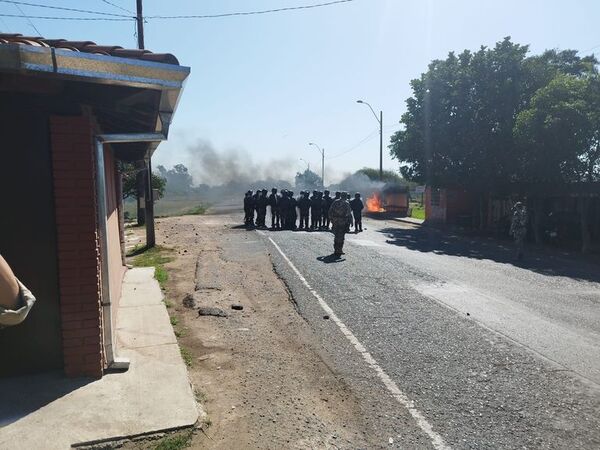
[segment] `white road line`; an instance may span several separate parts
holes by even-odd
[[[418,409],[415,408],[414,404],[398,387],[395,383],[384,371],[377,362],[350,330],[337,316],[334,312],[318,293],[313,289],[304,277],[273,239],[267,236],[269,240],[278,251],[293,271],[316,299],[323,310],[328,314],[331,319],[374,371],[390,393],[400,404],[406,408],[414,419],[421,430],[428,435],[434,448],[441,450],[451,449],[445,443],[442,437],[434,431],[431,425]],[[259,233],[264,234],[260,230]]]

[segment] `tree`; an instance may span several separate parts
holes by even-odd
[[[560,74],[534,95],[529,108],[520,112],[517,118],[514,131],[522,150],[520,161],[521,179],[533,182],[549,184],[561,184],[573,182],[591,182],[600,180],[600,77],[596,74],[585,76],[568,75]],[[589,228],[589,200],[581,197],[579,206],[583,240],[582,251],[588,252],[591,245],[591,238]],[[536,241],[541,239],[539,231],[541,208],[537,207],[535,213]]]
[[[137,194],[136,177],[139,170],[135,168],[134,164],[122,162],[120,165],[120,169],[123,179],[123,185],[122,189],[123,193],[123,199],[132,198],[137,198]],[[156,201],[164,196],[167,182],[166,179],[153,172],[152,174],[152,188],[158,191],[158,198],[155,198]]]
[[[304,190],[314,190],[319,189],[322,185],[322,179],[314,172],[308,169],[306,169],[303,173],[298,172],[295,177],[295,184],[296,188]]]
[[[193,180],[186,166],[182,164],[178,164],[168,170],[163,166],[158,166],[157,169],[162,177],[166,179],[168,187],[167,192],[168,195],[182,196],[189,195],[193,189]]]

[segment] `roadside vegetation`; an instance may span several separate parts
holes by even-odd
[[[133,257],[132,264],[135,267],[155,267],[155,277],[164,291],[168,277],[168,273],[164,266],[164,264],[171,262],[174,258],[169,254],[173,251],[165,247],[159,246],[149,249],[144,246],[136,246],[129,252],[127,256]]]
[[[418,203],[414,203],[410,205],[411,210],[411,214],[410,217],[423,220],[425,219],[425,207]]]

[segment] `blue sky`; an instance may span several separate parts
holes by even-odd
[[[384,112],[384,145],[396,129],[410,92],[409,81],[421,74],[432,59],[445,57],[448,52],[494,45],[506,35],[537,53],[547,48],[575,48],[585,53],[600,52],[600,30],[596,24],[600,13],[600,2],[581,0],[496,0],[356,0],[350,3],[304,11],[264,15],[204,20],[149,20],[145,27],[146,47],[152,51],[173,53],[192,70],[171,130],[170,140],[159,147],[154,163],[170,165],[180,162],[193,166],[198,154],[192,151],[198,141],[209,141],[217,151],[237,155],[254,170],[276,159],[276,172],[287,178],[305,167],[301,157],[320,170],[320,155],[308,142],[315,142],[326,149],[326,181],[334,181],[344,174],[365,166],[378,167],[378,124],[366,106],[355,104],[360,97]],[[33,18],[33,23],[44,37],[95,41],[99,43],[135,47],[134,23],[49,21]],[[144,15],[177,14],[210,14],[312,4],[320,0],[144,0]],[[30,0],[30,2],[118,13],[122,12],[99,0]],[[0,18],[0,30],[35,35],[29,23],[21,18]],[[77,15],[71,13],[20,6],[29,15]],[[110,0],[116,4],[134,11],[136,0]],[[384,150],[384,168],[396,170],[398,165]],[[14,5],[0,3],[0,13],[19,14]]]

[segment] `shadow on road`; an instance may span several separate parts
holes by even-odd
[[[541,250],[531,246],[525,250],[525,259],[521,261],[516,260],[514,247],[511,241],[504,242],[489,238],[460,236],[449,232],[426,227],[420,227],[413,229],[383,228],[377,231],[386,235],[388,244],[401,246],[411,250],[483,260],[491,260],[499,263],[508,264],[548,276],[561,276],[581,280],[600,282],[600,271],[597,265],[568,256],[557,255],[549,250]]]
[[[317,260],[327,264],[332,263],[336,263],[345,261],[345,258],[340,257],[335,255],[336,254],[329,254],[331,255],[324,256],[320,256],[316,258]]]

